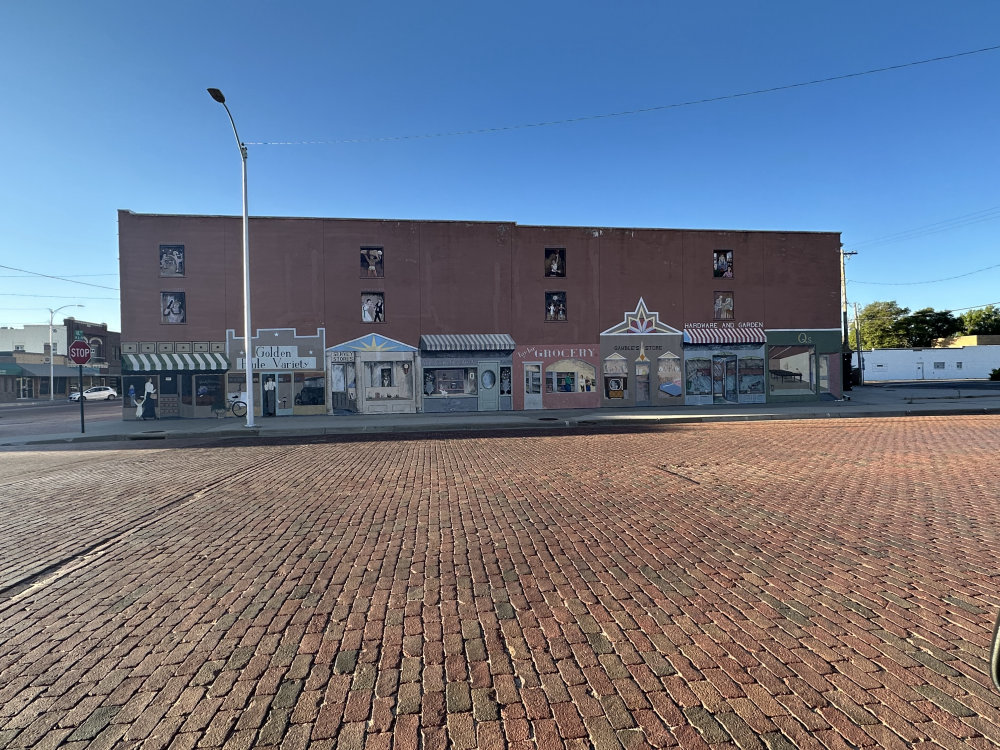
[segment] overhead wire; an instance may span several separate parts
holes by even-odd
[[[289,141],[245,141],[246,146],[330,145],[372,143],[477,135],[576,123],[596,120],[629,116],[761,95],[892,71],[1000,50],[1000,44],[988,47],[899,64],[789,84],[699,99],[608,113],[601,113],[547,121],[455,131],[409,135],[327,140]]]

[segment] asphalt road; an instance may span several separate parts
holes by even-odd
[[[0,410],[0,438],[22,435],[34,435],[78,431],[81,427],[79,402],[71,402],[64,399],[51,402],[33,402],[29,404],[4,405]],[[85,401],[83,428],[90,422],[116,420],[122,420],[122,402],[120,398],[112,401]]]
[[[1000,746],[1000,698],[987,676],[987,647],[1000,599],[997,453],[1000,417],[941,417],[677,425],[618,433],[543,433],[309,441],[305,440],[12,449],[0,451],[0,748],[491,748],[983,748]]]

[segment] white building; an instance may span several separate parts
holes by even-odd
[[[30,324],[20,328],[8,327],[0,327],[0,351],[7,352],[22,352],[49,355],[49,326],[45,324]],[[52,347],[55,354],[66,354],[62,350],[67,340],[67,325],[54,323],[52,327]]]
[[[886,349],[866,350],[862,352],[864,371],[863,375],[866,382],[910,380],[988,379],[992,370],[1000,367],[1000,345],[948,348],[902,349]],[[852,366],[857,367],[857,352],[853,356]]]

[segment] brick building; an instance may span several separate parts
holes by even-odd
[[[841,395],[839,233],[522,226],[515,223],[260,217],[250,219],[251,285],[255,403],[265,414],[573,408],[808,400]],[[119,211],[124,390],[154,380],[161,416],[210,416],[230,394],[245,392],[243,327],[242,222],[240,217],[142,214]]]

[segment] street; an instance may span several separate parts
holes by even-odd
[[[1000,444],[1000,417],[956,416],[679,424],[627,430],[263,440],[133,442],[0,450],[0,748],[501,748],[986,748],[1000,746],[1000,698],[987,675],[987,649],[1000,602],[1000,478],[994,468]],[[87,410],[121,416],[121,401]]]
[[[22,404],[6,404],[0,407],[0,439],[28,435],[38,435],[56,432],[80,432],[80,402],[71,402],[66,399],[60,399],[50,402],[41,401]],[[90,422],[122,420],[122,400],[119,398],[111,401],[86,401],[84,408],[84,428]]]

